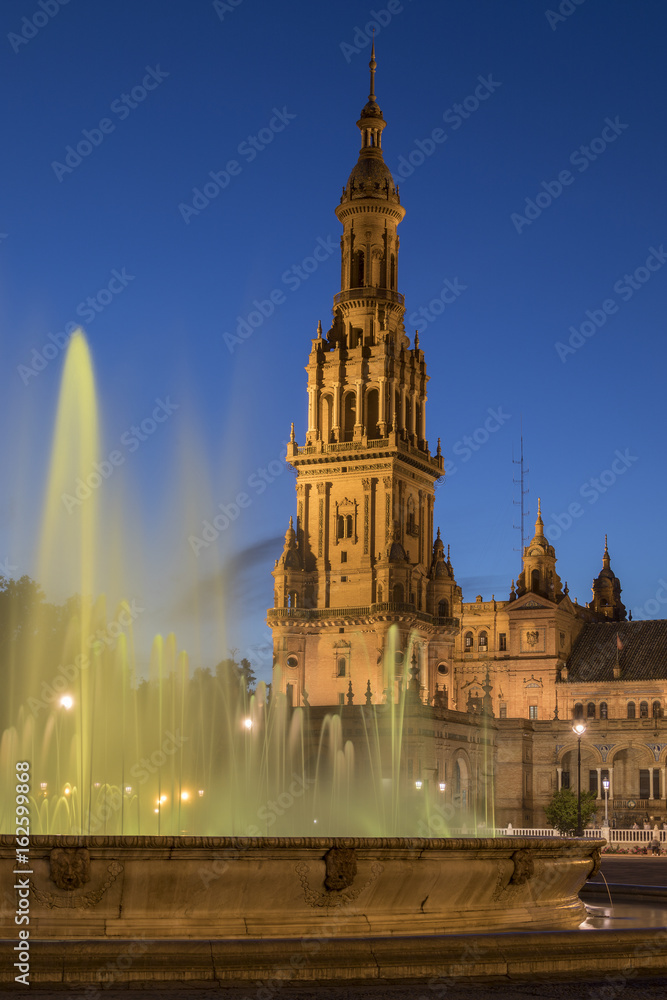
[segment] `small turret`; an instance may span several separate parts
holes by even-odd
[[[610,568],[610,559],[607,540],[607,535],[605,535],[605,546],[603,556],[603,567],[598,577],[594,579],[592,587],[593,599],[589,607],[596,611],[601,613],[607,618],[614,621],[622,621],[626,619],[626,610],[621,600],[621,588],[620,581]]]
[[[529,592],[535,593],[557,603],[562,595],[562,588],[561,581],[555,569],[556,559],[554,546],[550,545],[544,533],[544,524],[541,514],[541,502],[538,498],[538,513],[535,525],[535,534],[530,544],[523,549],[523,567],[517,581],[517,596],[520,597]]]

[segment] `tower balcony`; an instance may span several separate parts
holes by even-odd
[[[346,289],[334,295],[334,308],[339,305],[364,299],[378,299],[382,301],[394,303],[404,308],[404,295],[395,291],[377,286],[367,286],[363,287]]]
[[[362,620],[382,620],[407,617],[445,631],[449,635],[456,635],[460,630],[460,618],[434,616],[415,609],[415,605],[408,603],[385,602],[371,605],[333,608],[297,608],[285,607],[268,609],[267,616],[269,624],[275,623],[286,624],[290,622],[303,623],[320,621],[328,623],[339,620],[344,620],[351,623]]]

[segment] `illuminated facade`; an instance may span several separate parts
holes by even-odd
[[[380,705],[400,698],[401,681],[388,675],[388,663],[399,677],[408,658],[413,690],[424,713],[419,738],[406,752],[409,774],[454,775],[455,794],[468,800],[479,777],[479,745],[493,729],[497,821],[518,826],[544,823],[544,807],[558,786],[572,784],[573,717],[584,716],[590,737],[582,744],[584,784],[602,794],[602,779],[611,778],[612,811],[652,815],[664,810],[667,793],[667,732],[662,721],[667,685],[667,622],[627,622],[619,581],[611,569],[607,541],[589,605],[572,602],[556,568],[556,552],[546,537],[539,505],[533,540],[523,549],[521,573],[506,600],[464,602],[439,530],[434,538],[434,486],[445,474],[439,441],[432,455],[426,432],[427,371],[417,332],[412,345],[404,327],[404,296],[398,291],[399,239],[397,230],[405,212],[382,151],[383,117],[374,93],[375,58],[372,52],[370,96],[360,115],[361,149],[335,212],[342,226],[340,291],[334,296],[332,327],[324,334],[319,323],[307,363],[308,420],[305,444],[297,445],[293,429],[286,459],[296,471],[297,514],[286,532],[284,548],[274,567],[274,607],[267,612],[274,639],[274,683],[296,706]]]

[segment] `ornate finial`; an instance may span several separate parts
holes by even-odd
[[[608,553],[608,547],[607,538],[607,534],[605,534],[605,553]]]
[[[541,518],[541,498],[538,497],[538,518]]]
[[[392,432],[396,433],[397,431],[397,422],[396,411],[394,407],[394,409],[392,421]]]
[[[375,101],[375,94],[374,90],[375,74],[377,64],[375,59],[374,36],[374,27],[373,30],[371,59],[369,63],[370,75],[370,88],[369,101]]]
[[[566,580],[564,587],[564,594],[567,596],[569,592],[568,584]]]
[[[450,545],[448,542],[447,553],[447,558],[448,564],[450,561]]]
[[[558,689],[556,685],[555,692],[555,706],[554,715],[553,717],[555,721],[559,721],[558,708]]]
[[[295,428],[294,422],[291,423],[290,442],[295,444],[295,431],[294,426]]]
[[[320,340],[322,339],[322,327],[321,320],[319,320],[317,326],[317,339]]]
[[[437,440],[437,451],[436,453],[439,458],[441,455],[441,440],[439,437]]]
[[[347,696],[347,702],[348,706],[353,706],[353,692],[351,679],[349,682]]]
[[[365,702],[367,706],[372,706],[372,698],[371,683],[369,678],[367,684],[365,695]]]
[[[415,350],[418,350],[419,346],[419,337],[418,332],[419,331],[415,330],[415,335],[414,342]]]
[[[437,540],[440,540],[441,536],[440,528],[438,526],[437,531]]]
[[[289,524],[289,529],[292,530],[293,530],[293,517],[294,516],[290,515]]]

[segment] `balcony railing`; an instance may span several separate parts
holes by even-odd
[[[434,616],[416,610],[413,604],[405,603],[385,602],[372,605],[334,608],[277,608],[269,609],[267,614],[268,618],[286,618],[298,621],[320,620],[331,618],[358,618],[382,615],[407,614],[420,621],[450,630],[459,629],[461,621],[457,618]]]
[[[351,301],[361,298],[366,298],[370,297],[387,301],[393,302],[403,307],[405,300],[403,294],[389,289],[382,288],[378,286],[367,286],[344,290],[334,295],[334,305],[338,305],[344,302]]]

